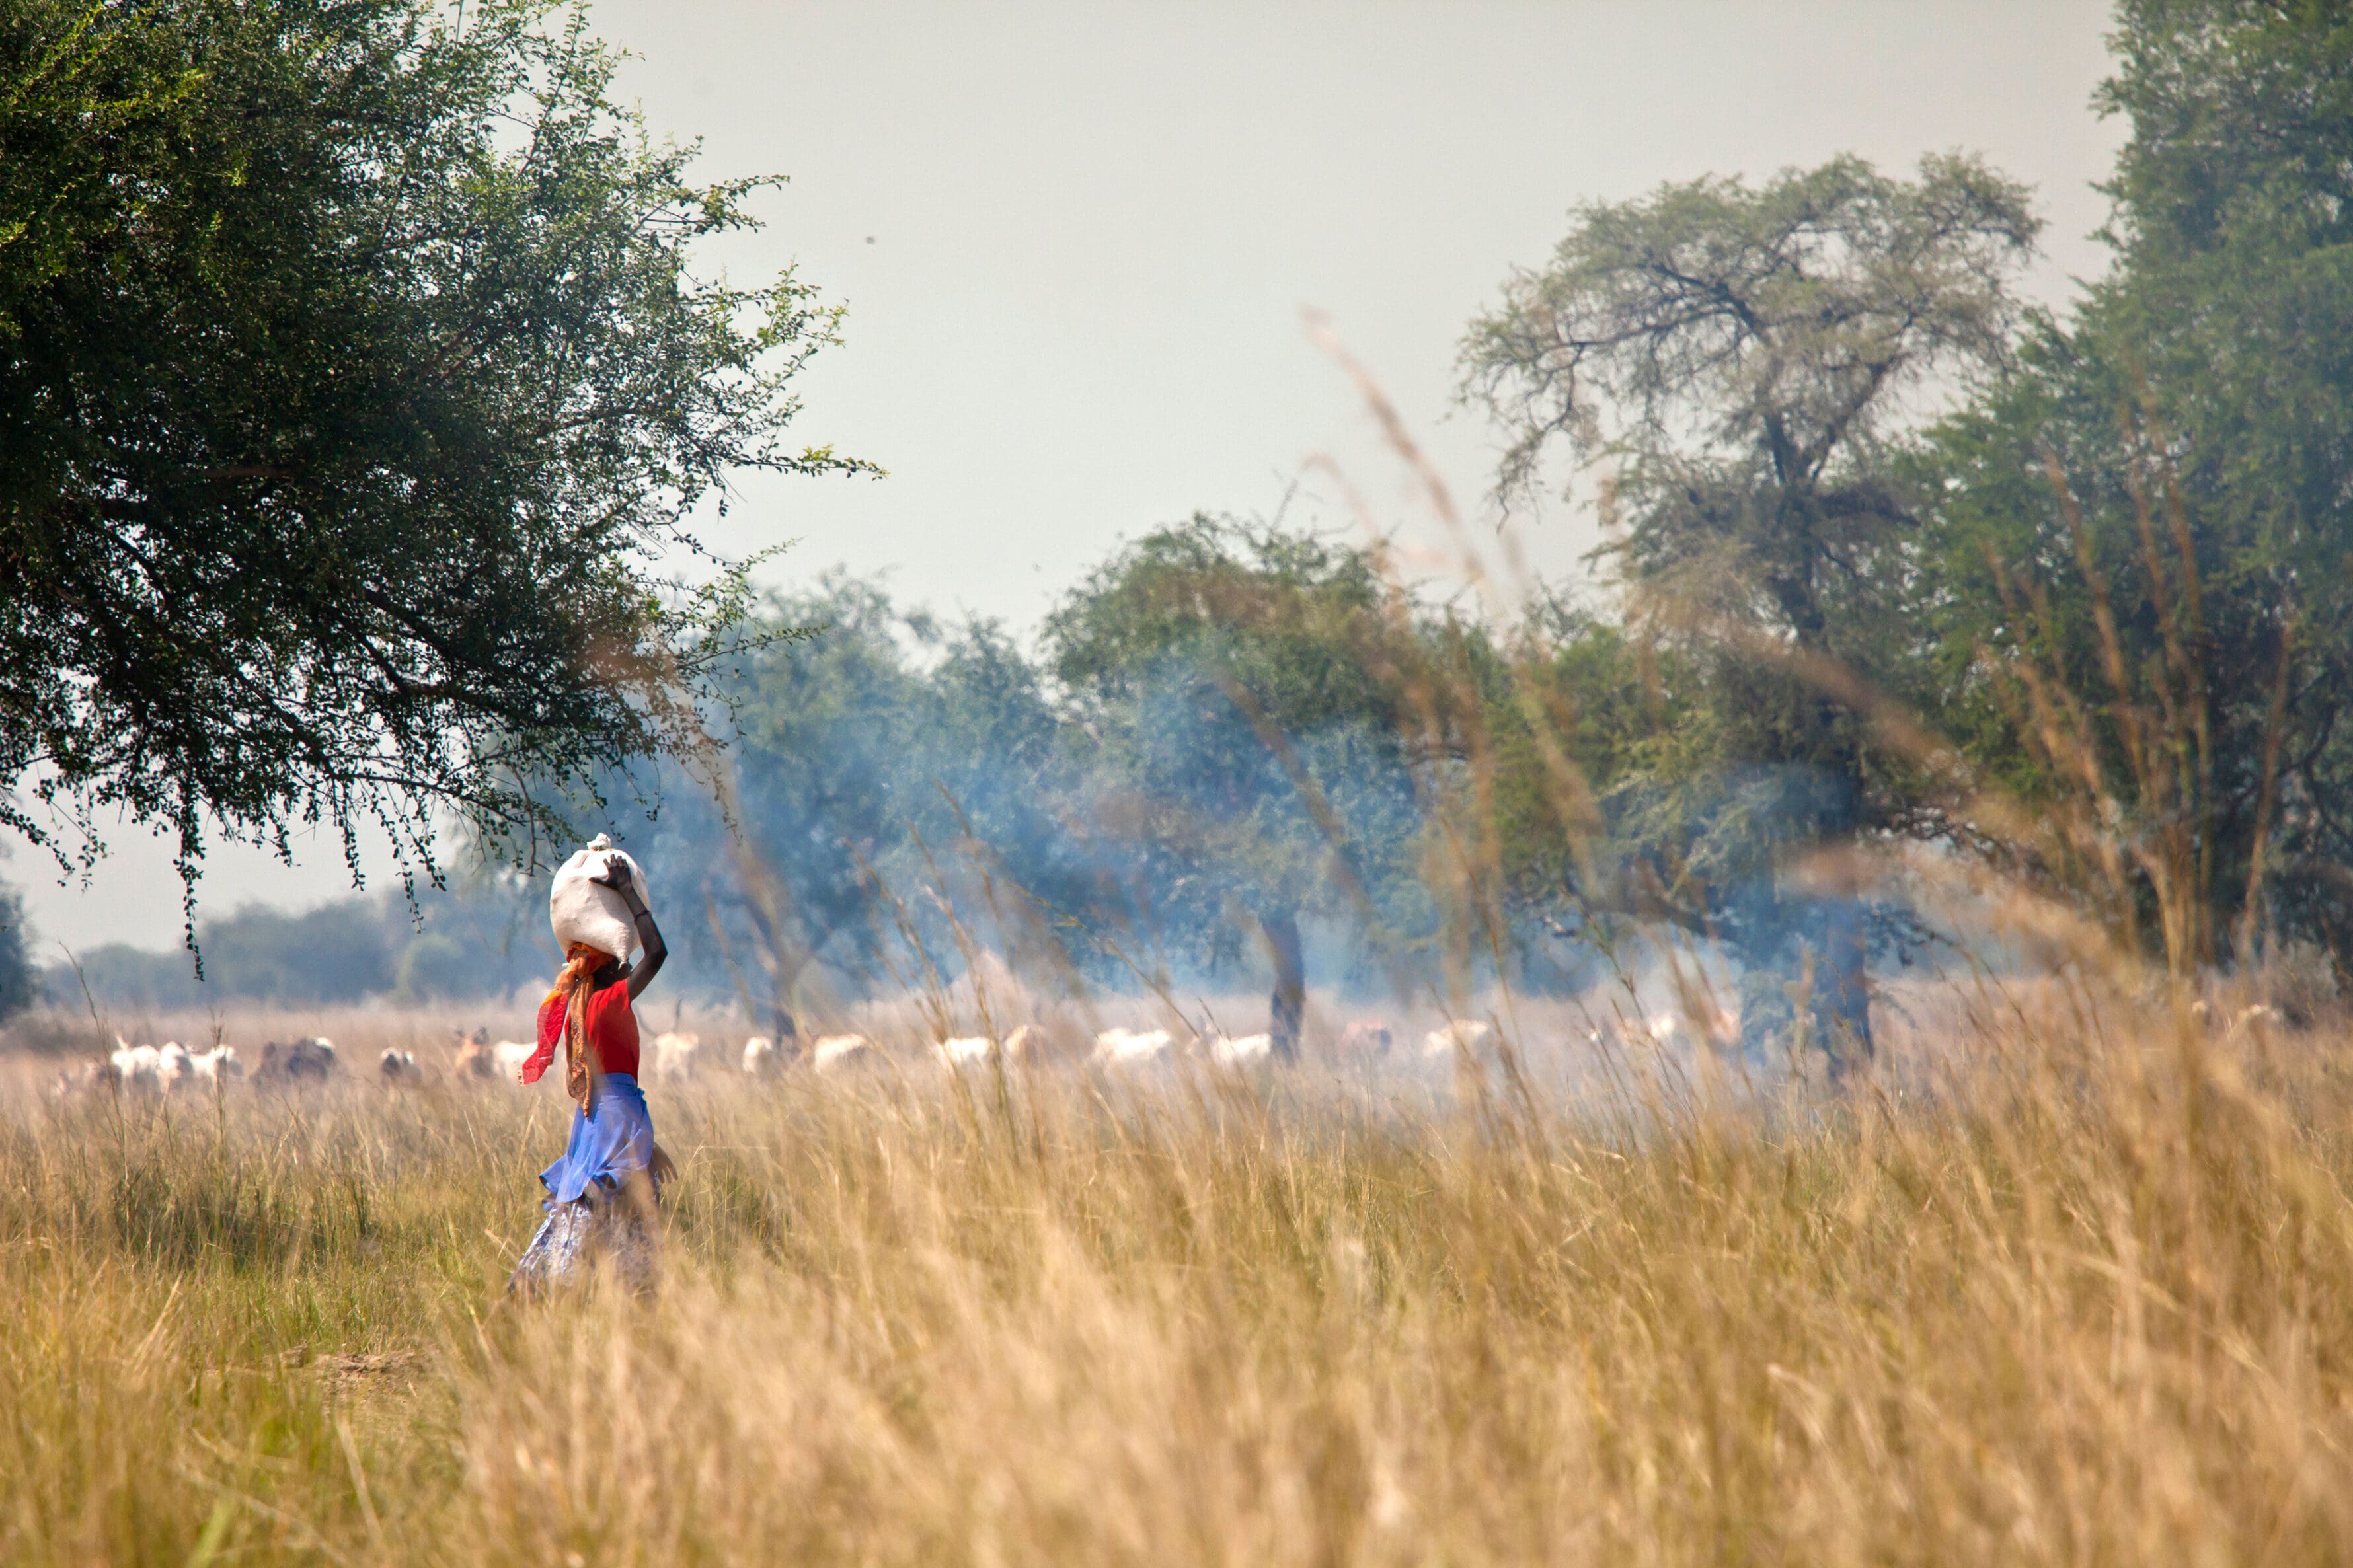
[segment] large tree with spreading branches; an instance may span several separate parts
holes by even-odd
[[[1879,676],[1917,645],[1899,618],[1920,505],[1905,483],[1898,436],[1937,395],[2005,363],[2019,314],[2010,286],[2038,232],[2023,190],[1971,158],[1936,155],[1907,181],[1849,157],[1760,183],[1712,177],[1581,210],[1549,261],[1511,279],[1499,307],[1473,323],[1461,352],[1466,394],[1497,418],[1509,439],[1500,477],[1507,496],[1538,481],[1556,446],[1602,474],[1613,529],[1603,553],[1622,574],[1636,622],[1707,671],[1708,710],[1620,787],[1613,818],[1641,876],[1614,878],[1616,888],[1647,888],[1641,909],[1729,941],[1756,964],[1749,1017],[1769,1018],[1792,968],[1810,975],[1815,1020],[1834,1054],[1870,1045],[1863,931],[1852,900],[1812,897],[1780,875],[1797,849],[1842,844],[1886,826],[1908,798],[1829,672]]]
[[[191,902],[208,835],[287,847],[290,829],[324,824],[352,847],[370,820],[390,834],[407,868],[431,869],[437,820],[529,854],[565,787],[628,758],[692,751],[710,671],[744,597],[743,568],[710,561],[694,590],[665,574],[699,549],[689,521],[741,469],[848,473],[861,464],[786,441],[790,378],[838,323],[791,273],[747,289],[694,270],[696,241],[747,226],[758,180],[692,184],[689,149],[657,143],[608,95],[614,62],[581,23],[532,0],[482,0],[454,12],[424,0],[174,0],[142,5],[5,0],[0,12],[0,821],[72,866],[102,852],[101,817],[174,834]]]

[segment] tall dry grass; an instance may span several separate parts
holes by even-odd
[[[686,1171],[667,1214],[666,1283],[651,1307],[607,1292],[518,1310],[500,1288],[534,1216],[534,1171],[562,1140],[562,1098],[490,1086],[240,1092],[151,1106],[15,1093],[0,1118],[0,1562],[969,1563],[2284,1562],[2340,1560],[2353,1539],[2353,1237],[2343,1044],[2064,986],[1915,994],[1920,1030],[1859,1094],[1730,1102],[1673,1061],[1624,1056],[1575,1097],[1550,1066],[1451,1082],[1316,1068],[1250,1079],[1198,1072],[1111,1082],[1064,1067],[950,1081],[909,1061],[863,1079],[705,1083],[654,1094],[656,1119]]]
[[[44,1097],[29,1067],[0,1103],[0,1562],[509,1563],[2273,1563],[2353,1558],[2353,1065],[2340,1020],[2294,1034],[2221,991],[2189,1005],[2221,944],[2189,917],[2213,888],[2173,839],[2133,861],[2120,826],[2196,798],[2205,778],[2171,698],[2114,677],[2105,717],[2128,739],[2125,768],[2102,765],[2100,716],[2028,668],[2011,671],[2065,777],[2059,800],[2004,801],[1844,672],[1801,668],[2047,870],[2034,889],[1977,886],[1950,855],[1908,874],[1994,906],[2056,958],[2062,980],[1891,987],[1883,1049],[1840,1091],[1602,1025],[1618,1007],[1488,999],[1507,1048],[1448,1068],[1303,1067],[1238,1077],[1195,1067],[1111,1081],[1064,1060],[948,1079],[903,1036],[949,1026],[959,1001],[938,984],[843,1021],[903,1037],[878,1072],[655,1089],[655,1119],[684,1173],[666,1205],[666,1286],[650,1305],[603,1289],[522,1310],[501,1294],[570,1108],[553,1089],[368,1081],[376,1047],[438,1048],[448,1017],[322,1016],[356,1068],[340,1086],[166,1100]],[[1471,1012],[1478,946],[1505,928],[1493,799],[1497,765],[1475,680],[1372,626],[1366,657],[1388,660],[1433,755],[1431,884],[1449,911],[1448,1007]],[[1596,825],[1555,714],[1520,672],[1551,809],[1580,856]],[[1428,472],[1393,413],[1359,377],[1409,468]],[[2162,950],[2168,973],[2144,983],[2134,954]]]

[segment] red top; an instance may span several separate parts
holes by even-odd
[[[601,1073],[638,1076],[640,1057],[640,1036],[630,1004],[626,981],[617,980],[592,993],[586,1005],[586,1034],[593,1062]],[[554,994],[544,1001],[538,1015],[539,1052],[551,1056],[561,1045],[565,1018],[565,998]]]

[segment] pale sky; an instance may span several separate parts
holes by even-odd
[[[743,283],[790,263],[849,310],[845,340],[806,374],[797,440],[828,443],[887,467],[885,480],[749,482],[707,539],[726,552],[797,540],[770,578],[797,582],[836,563],[886,577],[902,601],[1032,626],[1060,593],[1124,538],[1205,509],[1355,526],[1341,488],[1309,461],[1330,458],[1386,527],[1438,558],[1444,537],[1373,435],[1360,399],[1303,330],[1303,311],[1318,310],[1388,392],[1466,512],[1488,525],[1493,440],[1477,416],[1451,405],[1455,344],[1514,268],[1542,263],[1576,205],[1709,173],[1758,175],[1850,151],[1904,173],[1926,152],[1971,149],[2034,187],[2050,226],[2032,292],[2053,304],[2104,266],[2097,193],[2122,132],[2088,107],[2106,67],[2101,0],[1441,0],[901,3],[897,0],[604,0],[591,8],[597,31],[635,54],[621,79],[659,135],[703,139],[705,178],[781,172],[792,182],[762,204],[771,226],[715,257]],[[175,944],[179,895],[164,848],[121,834],[89,890],[58,888],[47,862],[17,847],[0,875],[22,886],[43,939]],[[206,906],[311,905],[349,890],[337,844],[310,839],[290,870],[259,852],[216,851],[202,889]],[[1593,536],[1574,506],[1556,503],[1513,527],[1535,571],[1572,578]]]

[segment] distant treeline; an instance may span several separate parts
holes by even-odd
[[[343,1003],[382,995],[405,1004],[480,998],[544,977],[554,966],[543,916],[536,928],[519,920],[520,905],[511,897],[479,892],[470,898],[427,892],[413,914],[406,899],[392,892],[348,898],[295,913],[252,905],[197,922],[203,977],[189,952],[108,944],[54,961],[40,975],[41,987],[53,1004],[79,1007],[85,984],[96,999],[112,1007],[160,1010],[205,1007],[237,999],[294,1005]]]

